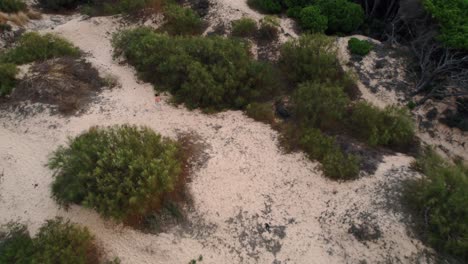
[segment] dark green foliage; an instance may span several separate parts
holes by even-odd
[[[36,237],[31,238],[27,230],[26,226],[14,223],[9,224],[0,231],[0,263],[13,263],[20,264],[41,263],[94,264],[100,262],[100,253],[96,247],[94,238],[90,233],[87,228],[83,228],[65,221],[60,218],[47,221],[40,229]]]
[[[16,65],[7,63],[0,63],[0,96],[4,96],[10,94],[10,93],[13,89],[15,85],[16,81],[15,77],[18,72]]]
[[[256,21],[250,18],[241,18],[243,19],[236,20],[232,22],[232,32],[231,34],[236,37],[252,37],[255,33],[257,30],[257,25]]]
[[[253,8],[260,11],[260,12],[272,14],[280,13],[282,10],[281,0],[247,0],[248,5]]]
[[[468,169],[465,165],[459,164],[452,165],[445,161],[431,149],[426,149],[422,156],[417,159],[416,166],[426,177],[420,179],[410,180],[405,190],[405,197],[410,207],[416,215],[419,222],[419,227],[424,231],[424,235],[428,243],[443,253],[452,255],[459,258],[463,262],[468,260]]]
[[[123,125],[106,128],[94,128],[70,141],[67,147],[61,147],[54,152],[49,162],[49,167],[55,171],[55,178],[52,188],[53,197],[61,204],[66,206],[71,203],[80,204],[86,207],[95,209],[102,215],[119,220],[126,220],[130,217],[143,216],[160,202],[160,197],[164,194],[173,190],[175,184],[181,172],[181,162],[179,158],[179,148],[178,144],[160,136],[148,128]]]
[[[363,56],[367,55],[373,48],[373,46],[369,41],[361,40],[358,39],[353,37],[354,38],[349,39],[348,44],[348,49],[351,53],[352,54]]]
[[[69,42],[62,38],[52,34],[41,35],[35,32],[31,32],[23,35],[20,40],[18,46],[0,54],[0,62],[20,64],[24,64],[40,60],[44,60],[56,57],[65,56],[72,56],[77,57],[81,52]]]
[[[247,115],[257,121],[262,122],[269,124],[273,124],[275,121],[275,116],[272,105],[271,103],[252,103],[248,105],[247,106],[245,110]]]
[[[343,180],[356,178],[359,173],[359,161],[356,156],[346,154],[341,151],[332,137],[324,135],[317,129],[308,129],[304,131],[300,141],[300,146],[308,155],[311,159],[315,159],[321,162],[323,171],[326,176],[335,179],[339,179]]]
[[[307,6],[313,5],[316,1],[317,0],[284,0],[285,5],[289,8],[295,8],[293,7],[303,8]]]
[[[15,223],[11,223],[1,227],[0,232],[0,263],[5,264],[9,263],[22,264],[27,264],[31,263],[32,253],[33,255],[34,249],[33,242],[30,236],[26,226],[19,224]]]
[[[342,87],[336,84],[332,83],[306,82],[299,85],[293,96],[294,114],[303,123],[313,127],[325,127],[331,123],[339,121],[344,115],[346,107],[349,102],[348,98],[344,92]]]
[[[1,12],[10,13],[14,13],[25,10],[27,7],[27,5],[22,1],[24,0],[1,0],[0,3],[0,10]]]
[[[83,228],[58,218],[54,220],[49,220],[40,228],[39,232],[33,240],[34,246],[33,263],[67,263],[71,264],[92,263],[98,263],[100,257],[96,248],[94,238],[90,233],[87,228]]]
[[[184,103],[190,108],[203,108],[207,110],[220,110],[228,108],[242,108],[255,99],[267,97],[272,95],[277,84],[272,69],[266,64],[256,62],[250,57],[248,47],[244,42],[218,37],[205,38],[201,37],[174,37],[158,34],[147,28],[140,28],[135,30],[123,31],[114,37],[113,44],[140,73],[147,80],[157,85],[159,89],[170,91],[177,103]]]
[[[441,33],[439,39],[449,47],[468,50],[468,1],[464,0],[424,0],[423,2],[424,6],[440,24],[440,29]]]
[[[39,4],[43,7],[51,10],[55,10],[68,9],[74,8],[79,4],[86,3],[89,1],[85,0],[38,0]]]
[[[334,39],[321,34],[316,34],[312,35],[303,35],[298,39],[292,40],[284,44],[281,48],[281,54],[279,62],[280,66],[283,70],[287,78],[292,82],[299,83],[311,80],[316,81],[338,80],[342,75],[336,53],[336,49],[334,43]]]
[[[328,28],[327,32],[334,33],[350,33],[356,30],[364,21],[364,11],[360,5],[347,0],[316,0],[315,5],[321,10],[321,14],[328,18]]]
[[[202,20],[196,12],[189,8],[185,8],[175,4],[170,4],[165,9],[164,16],[166,21],[162,28],[162,30],[172,35],[194,35],[202,33],[203,24]]]
[[[392,106],[387,107],[383,110],[364,102],[360,102],[353,107],[352,113],[349,121],[350,127],[356,134],[359,137],[366,140],[370,145],[375,146],[406,147],[412,143],[415,133],[414,123],[409,112],[405,109]]]
[[[323,33],[328,27],[328,19],[327,17],[322,15],[319,8],[315,6],[309,6],[307,7],[302,9],[299,15],[300,21],[302,28],[312,33]]]
[[[265,41],[272,41],[278,39],[279,33],[279,27],[280,23],[276,16],[265,16],[260,22],[259,33],[258,31],[259,38],[260,40]]]
[[[7,32],[12,30],[12,28],[10,24],[2,23],[0,21],[0,33]]]

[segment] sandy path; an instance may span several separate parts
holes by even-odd
[[[90,55],[86,58],[104,74],[109,73],[118,77],[122,87],[104,92],[84,115],[66,118],[45,113],[23,118],[14,113],[0,113],[0,188],[0,224],[14,219],[29,224],[33,232],[47,219],[60,215],[89,227],[101,242],[109,256],[117,256],[125,263],[186,263],[202,254],[205,263],[354,263],[363,260],[374,263],[387,261],[413,263],[424,246],[406,234],[403,216],[387,209],[384,187],[412,176],[406,168],[412,160],[404,156],[388,156],[375,174],[353,182],[339,184],[325,179],[316,168],[317,164],[309,161],[300,153],[284,155],[277,146],[277,134],[267,126],[256,122],[235,111],[208,116],[196,111],[191,112],[182,107],[176,108],[164,103],[158,108],[153,105],[153,91],[150,85],[138,82],[131,68],[120,65],[112,60],[109,38],[116,25],[111,18],[97,18],[82,21],[78,18],[54,29]],[[44,166],[50,153],[70,136],[74,136],[94,125],[110,125],[124,123],[146,125],[166,136],[175,137],[178,132],[196,132],[209,146],[206,151],[209,158],[205,166],[196,172],[189,187],[195,203],[195,212],[191,213],[192,228],[188,230],[177,228],[158,235],[144,234],[99,218],[95,212],[76,207],[66,212],[58,208],[50,196],[51,172]],[[383,236],[376,241],[361,243],[348,231],[350,224],[362,213],[370,214],[381,230]],[[266,222],[272,227],[269,233],[263,226]],[[241,2],[231,1],[240,7],[245,7]]]

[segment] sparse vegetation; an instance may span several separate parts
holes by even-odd
[[[15,13],[17,12],[26,10],[27,7],[23,0],[4,0],[0,1],[0,10],[1,12],[10,13]]]
[[[421,233],[427,242],[440,252],[452,255],[463,262],[468,260],[468,222],[466,221],[468,217],[468,186],[468,167],[460,162],[452,164],[444,160],[431,149],[426,149],[422,155],[418,158],[415,164],[416,168],[426,176],[420,179],[409,180],[405,190],[405,197],[408,204],[414,213],[418,222]]]
[[[71,56],[75,57],[79,56],[80,52],[78,48],[74,47],[71,43],[64,39],[55,35],[51,34],[40,35],[39,33],[33,32],[25,33],[21,38],[17,46],[0,54],[0,62],[6,63],[23,64],[63,56]]]
[[[31,238],[27,229],[24,225],[13,223],[4,226],[0,232],[0,263],[51,263],[92,264],[101,262],[101,256],[99,251],[95,244],[94,238],[87,229],[71,223],[60,218],[47,221],[40,229],[36,237]]]
[[[349,123],[350,127],[358,137],[367,141],[369,145],[376,146],[403,147],[408,147],[413,142],[414,136],[414,123],[407,109],[390,106],[382,110],[365,102],[361,102],[356,104],[353,108]]]
[[[16,81],[15,77],[18,72],[18,70],[15,64],[5,63],[0,63],[0,96],[4,96],[9,94],[13,89],[16,83]]]
[[[354,38],[349,39],[348,44],[348,50],[353,54],[361,56],[366,56],[373,48],[373,44],[368,41],[364,40],[360,40],[356,38],[352,37]]]
[[[101,215],[123,221],[142,218],[151,211],[159,207],[162,195],[173,190],[174,186],[182,172],[179,145],[175,142],[162,137],[148,128],[124,125],[105,128],[95,127],[83,134],[70,141],[67,147],[61,147],[54,152],[49,162],[49,167],[55,171],[55,179],[52,186],[53,197],[62,205],[66,206],[72,203],[95,209]]]
[[[251,37],[256,33],[257,29],[257,25],[256,21],[250,18],[241,18],[243,19],[236,20],[232,22],[232,32],[231,34],[236,37]]]
[[[271,96],[277,84],[274,80],[273,72],[267,64],[256,62],[250,57],[247,44],[236,40],[214,37],[207,38],[201,37],[171,37],[157,33],[147,28],[124,31],[114,36],[113,42],[118,52],[122,54],[140,73],[143,78],[157,85],[158,89],[170,91],[174,97],[175,102],[184,104],[190,108],[202,108],[208,111],[213,110],[222,110],[227,108],[242,109],[250,102],[258,98]]]

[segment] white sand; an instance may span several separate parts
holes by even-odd
[[[104,92],[85,114],[67,118],[43,113],[23,118],[14,113],[0,113],[0,201],[0,224],[16,219],[28,224],[33,233],[47,219],[60,215],[86,226],[96,235],[110,257],[117,256],[125,263],[186,263],[202,254],[204,263],[355,263],[363,260],[369,262],[414,263],[425,248],[415,239],[408,236],[402,215],[391,210],[385,205],[387,190],[383,188],[399,182],[408,177],[415,177],[406,169],[412,159],[402,155],[386,157],[376,174],[352,182],[338,183],[325,179],[317,168],[317,163],[311,162],[302,154],[282,154],[277,145],[278,134],[267,126],[251,120],[238,111],[228,111],[214,116],[171,106],[163,102],[161,108],[154,107],[152,85],[139,82],[130,67],[120,65],[112,59],[109,36],[118,27],[111,18],[96,18],[89,20],[74,19],[54,30],[88,53],[88,60],[104,74],[111,74],[118,77],[122,87]],[[94,125],[110,125],[124,123],[145,125],[166,136],[175,137],[178,132],[196,132],[210,146],[206,149],[209,159],[205,166],[196,172],[189,186],[196,208],[188,217],[193,225],[190,229],[175,228],[159,235],[148,235],[104,220],[92,211],[75,206],[68,211],[60,210],[50,196],[51,171],[45,167],[48,155],[69,137],[73,137]],[[382,237],[376,241],[361,243],[348,233],[351,219],[358,219],[359,213],[369,213],[382,231]],[[241,9],[247,8],[243,1],[224,1],[219,4]],[[272,234],[263,230],[264,223],[272,225]]]

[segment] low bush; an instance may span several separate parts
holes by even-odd
[[[170,37],[166,35],[158,34],[148,28],[139,28],[139,29],[123,31],[114,36],[113,43],[116,48],[116,54],[122,53],[129,63],[135,66],[143,78],[158,86],[158,89],[172,92],[176,103],[185,103],[188,108],[202,108],[206,110],[222,110],[228,108],[240,109],[245,107],[248,103],[257,99],[272,96],[278,83],[271,68],[266,64],[254,61],[249,54],[249,48],[246,43],[234,40],[217,37]]]
[[[75,7],[80,4],[86,3],[89,1],[85,0],[38,0],[38,3],[43,7],[47,9],[58,11],[57,10],[76,8]]]
[[[24,2],[23,0],[3,0],[1,1],[0,2],[0,10],[1,12],[10,13],[15,13],[17,12],[26,10],[27,6]]]
[[[342,87],[332,83],[306,82],[299,85],[293,96],[294,114],[297,119],[299,119],[302,124],[307,124],[308,127],[317,127],[322,128],[339,121],[344,115],[346,107],[349,102],[348,98],[344,92]]]
[[[64,220],[57,218],[56,219],[47,221],[40,229],[36,237],[31,238],[25,226],[18,224],[9,224],[0,233],[0,263],[64,263],[79,264],[77,263],[90,264],[99,263],[101,259],[100,253],[95,244],[95,239],[90,233],[87,228],[83,228]]]
[[[94,209],[103,216],[125,221],[129,219],[142,217],[159,206],[161,197],[166,193],[172,191],[182,171],[178,144],[155,133],[150,128],[123,125],[106,128],[100,128],[96,127],[70,141],[67,147],[61,147],[54,152],[49,162],[49,168],[55,170],[55,177],[52,187],[53,196],[61,205],[78,204]]]
[[[342,71],[339,64],[333,38],[320,34],[315,34],[311,35],[304,35],[297,39],[289,41],[282,46],[279,64],[285,75],[292,83],[299,83],[307,81],[329,81],[340,80],[342,77]]]
[[[265,41],[273,41],[279,38],[279,29],[280,23],[276,16],[265,16],[260,22],[259,32],[258,33],[260,40]]]
[[[164,12],[165,22],[161,29],[171,35],[196,35],[202,33],[203,27],[203,21],[197,13],[191,9],[182,7],[176,4],[171,4],[166,7]]]
[[[384,146],[403,148],[411,144],[415,135],[415,126],[410,114],[406,109],[393,106],[389,106],[382,110],[365,102],[361,102],[354,105],[349,121],[350,127],[358,137],[366,140],[370,145],[375,146],[379,145]]]
[[[431,149],[426,149],[422,155],[418,158],[415,164],[417,169],[425,175],[425,177],[408,181],[405,191],[405,197],[408,204],[414,213],[424,237],[429,244],[442,253],[452,255],[463,262],[468,261],[468,191],[468,167],[460,163],[452,164],[445,161]]]
[[[39,33],[31,32],[23,35],[19,41],[19,43],[16,47],[6,51],[0,55],[0,62],[20,64],[24,64],[40,60],[44,60],[62,56],[71,56],[75,57],[79,56],[80,52],[78,48],[74,47],[71,43],[64,39],[55,35],[51,34],[40,35]]]
[[[245,110],[247,115],[257,121],[262,122],[269,124],[274,124],[275,122],[275,116],[272,105],[271,103],[252,103],[248,105],[247,106]]]
[[[358,29],[360,25],[362,25],[364,21],[364,12],[361,5],[352,2],[348,0],[317,0],[313,3],[320,9],[322,15],[326,16],[328,20],[328,28],[327,32],[332,33],[350,33]]]
[[[353,54],[361,56],[365,56],[373,49],[373,45],[369,41],[361,40],[358,39],[353,37],[354,38],[349,39],[348,44],[348,50]]]
[[[257,25],[256,21],[250,18],[241,18],[243,19],[236,20],[232,22],[232,33],[231,31],[232,36],[239,37],[252,37],[255,33],[257,30]]]
[[[352,179],[357,177],[359,173],[359,161],[357,157],[343,153],[332,137],[324,135],[317,129],[306,129],[303,133],[299,143],[301,147],[308,155],[311,159],[315,159],[321,162],[325,176],[333,179],[344,180]]]
[[[284,0],[285,5],[289,8],[296,8],[294,7],[302,8],[315,4],[316,0]]]
[[[310,7],[303,8],[300,13],[300,15],[299,13],[300,23],[303,29],[309,32],[314,33],[323,33],[328,27],[328,19],[327,17],[322,15],[319,8],[315,6],[308,6]]]
[[[252,8],[264,13],[273,14],[280,13],[282,10],[281,0],[247,0],[248,5]]]
[[[14,87],[16,83],[16,79],[15,77],[18,72],[16,65],[7,63],[0,63],[0,96],[4,96],[10,94]]]

